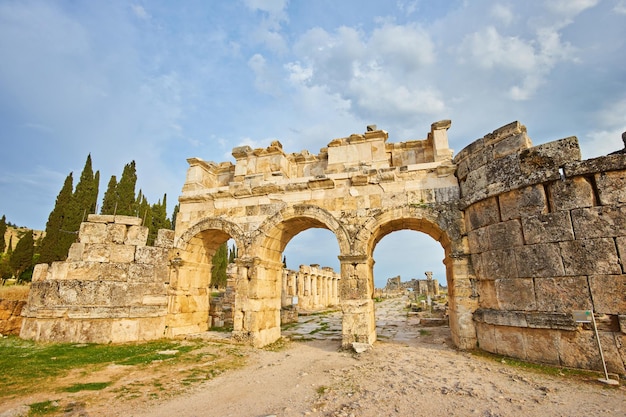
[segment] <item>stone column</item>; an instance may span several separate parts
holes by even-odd
[[[256,257],[246,261],[247,273],[247,300],[242,300],[241,317],[241,327],[233,329],[233,338],[241,340],[246,340],[256,347],[261,347],[280,339],[280,328],[281,292],[283,263],[267,261]]]
[[[373,344],[376,339],[375,308],[373,298],[373,259],[365,255],[339,256],[341,267],[340,296],[343,315],[342,320],[342,347],[347,348],[355,342]]]
[[[452,338],[456,346],[461,349],[475,349],[477,343],[476,328],[473,319],[473,313],[478,307],[478,297],[474,296],[472,285],[469,274],[469,257],[466,255],[459,255],[455,256],[447,256],[444,261],[446,267],[448,287],[449,313],[449,324]]]

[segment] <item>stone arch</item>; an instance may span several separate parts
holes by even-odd
[[[280,255],[290,240],[299,233],[310,228],[320,228],[327,229],[335,235],[341,255],[350,253],[352,239],[343,224],[325,209],[309,204],[300,204],[285,208],[268,219],[259,227],[258,231],[252,239],[251,246],[257,250],[256,255],[266,260],[280,261]]]
[[[395,231],[404,230],[412,230],[425,233],[441,244],[445,254],[446,277],[449,291],[449,311],[450,327],[453,340],[458,347],[465,349],[474,348],[476,344],[476,333],[472,320],[472,316],[478,305],[477,298],[472,290],[473,282],[469,274],[470,268],[470,259],[466,249],[466,240],[463,233],[463,214],[460,210],[422,205],[409,205],[386,210],[367,220],[357,234],[355,251],[362,254],[368,261],[367,285],[373,287],[373,255],[375,247],[383,237]]]
[[[174,247],[170,254],[170,279],[168,291],[168,310],[166,318],[166,335],[170,336],[205,331],[210,327],[210,318],[209,314],[211,293],[210,289],[212,258],[219,246],[232,238],[238,248],[244,248],[244,243],[243,233],[238,225],[220,218],[205,218],[191,225],[174,243]]]
[[[345,226],[327,211],[314,205],[302,204],[284,208],[261,224],[250,241],[248,256],[240,260],[238,273],[240,285],[238,287],[238,303],[236,307],[233,334],[237,338],[250,340],[254,346],[262,346],[277,340],[280,336],[281,291],[283,270],[281,255],[288,242],[298,233],[311,228],[323,228],[331,231],[337,238],[340,254],[350,252],[351,240]]]

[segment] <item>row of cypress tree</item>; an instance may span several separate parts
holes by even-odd
[[[47,220],[44,237],[38,242],[34,242],[32,230],[26,231],[13,250],[9,244],[9,251],[5,253],[6,245],[4,239],[7,227],[6,216],[1,217],[0,225],[0,271],[4,282],[7,277],[14,276],[21,280],[28,280],[28,274],[36,263],[49,263],[66,259],[70,245],[76,241],[81,222],[85,221],[88,214],[96,213],[99,189],[100,173],[93,170],[91,155],[88,155],[79,180],[74,189],[73,173],[69,173],[56,199],[55,205]],[[148,245],[153,245],[158,229],[172,229],[178,209],[176,205],[171,220],[167,216],[167,198],[166,194],[156,203],[151,205],[141,190],[135,196],[135,190],[137,179],[135,160],[125,165],[119,183],[115,174],[111,177],[102,201],[100,214],[111,214],[137,216],[143,218],[143,225],[149,227]]]

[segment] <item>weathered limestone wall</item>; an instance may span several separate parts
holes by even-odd
[[[24,319],[20,336],[27,339],[70,342],[122,342],[155,339],[164,336],[167,309],[167,287],[169,279],[168,252],[173,243],[173,231],[160,230],[154,247],[145,246],[149,230],[142,226],[139,218],[124,216],[106,216],[90,215],[87,221],[81,224],[77,242],[71,245],[67,261],[36,265],[27,306],[23,311]]]
[[[23,309],[26,304],[26,301],[20,300],[14,300],[0,299],[0,335],[19,335],[23,319],[22,320],[21,314]]]
[[[622,259],[626,254],[626,156],[615,155],[582,161],[577,139],[572,137],[533,147],[524,127],[516,122],[501,128],[469,145],[455,157],[465,216],[479,308],[474,315],[479,346],[483,350],[529,360],[580,368],[602,369],[597,343],[590,327],[573,322],[572,310],[594,310],[598,316],[601,341],[609,371],[624,374],[626,357],[626,281]]]

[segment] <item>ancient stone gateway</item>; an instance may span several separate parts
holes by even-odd
[[[36,267],[20,336],[40,340],[114,342],[170,337],[205,331],[209,325],[209,286],[212,255],[223,242],[234,239],[239,256],[228,272],[233,304],[233,336],[261,347],[279,339],[284,282],[282,253],[291,238],[308,228],[323,228],[332,232],[338,242],[340,266],[337,295],[343,314],[342,346],[358,342],[372,344],[376,339],[372,252],[386,234],[405,229],[426,233],[444,247],[451,334],[455,344],[462,349],[476,348],[529,360],[581,368],[602,369],[593,330],[574,321],[572,310],[592,310],[597,314],[600,336],[609,371],[626,374],[626,278],[623,260],[626,254],[626,155],[621,153],[583,161],[575,136],[533,147],[524,126],[514,121],[469,144],[454,157],[446,139],[450,121],[434,122],[426,139],[387,144],[388,134],[372,126],[364,133],[332,141],[315,156],[305,151],[286,155],[278,141],[264,149],[234,148],[235,164],[206,162],[197,158],[190,159],[175,231],[160,231],[155,247],[145,247],[147,236],[140,219],[92,215],[83,225],[66,261]]]
[[[216,164],[195,158],[188,160],[190,165],[180,201],[175,240],[176,288],[173,283],[172,313],[167,323],[167,334],[172,335],[202,330],[206,327],[203,300],[196,300],[202,311],[192,312],[186,308],[190,298],[202,298],[202,288],[206,288],[212,253],[226,240],[233,239],[238,249],[234,322],[234,335],[260,346],[273,342],[280,337],[280,321],[282,274],[282,252],[295,235],[309,228],[323,228],[332,232],[337,239],[340,264],[339,298],[343,316],[343,345],[347,346],[354,342],[372,343],[376,340],[373,297],[373,251],[379,240],[392,231],[408,229],[426,233],[442,244],[445,251],[450,300],[450,321],[454,342],[462,348],[475,347],[476,337],[472,315],[477,306],[477,297],[472,297],[468,251],[461,211],[457,207],[459,189],[446,132],[450,125],[449,120],[433,124],[427,139],[388,145],[386,132],[370,127],[366,133],[332,141],[318,156],[305,152],[287,155],[278,141],[266,149],[236,148],[232,151],[237,163]]]

